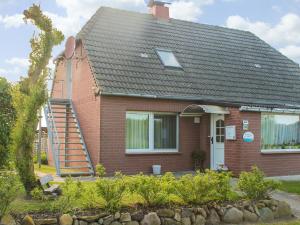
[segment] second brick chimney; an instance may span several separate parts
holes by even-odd
[[[169,14],[169,8],[165,5],[170,4],[166,1],[160,0],[149,0],[148,5],[149,8],[150,6],[150,13],[155,17],[158,19],[163,20],[168,20],[170,19]]]

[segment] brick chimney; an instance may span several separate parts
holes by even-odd
[[[148,6],[150,9],[150,13],[156,18],[162,20],[168,20],[170,19],[169,14],[169,8],[165,6],[168,4],[171,4],[166,1],[160,0],[149,0],[148,2]]]

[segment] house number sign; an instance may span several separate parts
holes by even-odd
[[[245,142],[249,142],[247,143],[252,142],[254,141],[254,134],[252,132],[248,131],[249,132],[245,132],[243,135],[243,141]]]

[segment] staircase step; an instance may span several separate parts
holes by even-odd
[[[84,148],[64,148],[67,150],[80,150],[84,151]]]
[[[54,116],[51,118],[68,118],[69,119],[70,118],[74,118],[75,120],[75,116]]]
[[[81,166],[67,167],[62,167],[59,169],[78,169],[91,168],[90,164],[89,166]]]
[[[78,126],[67,126],[69,127],[63,126],[56,126],[56,128],[78,128]],[[58,131],[58,133],[59,133],[59,132]]]
[[[62,160],[59,162],[88,162],[88,160]]]
[[[75,124],[73,123],[77,124],[77,121],[55,121],[55,123],[72,123]]]
[[[70,156],[86,156],[86,154],[66,154],[62,155],[59,156],[65,156],[67,157]]]
[[[61,173],[61,176],[74,176],[89,175],[93,175],[93,172],[70,172],[68,173]]]

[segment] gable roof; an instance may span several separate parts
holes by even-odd
[[[78,34],[77,38],[82,40],[92,67],[93,72],[103,95],[137,96],[159,98],[197,100],[202,101],[272,105],[300,105],[300,66],[283,55],[250,32],[172,19],[168,22],[159,21],[151,15],[109,8],[101,7],[91,18]],[[183,69],[168,69],[164,67],[155,51],[156,48],[172,50]],[[146,53],[147,57],[142,57],[141,53]]]

